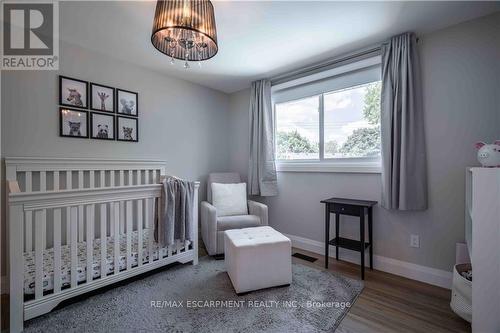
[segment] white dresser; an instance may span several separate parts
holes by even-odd
[[[466,178],[466,239],[470,254],[473,273],[472,288],[472,332],[500,332],[500,168],[468,168]]]

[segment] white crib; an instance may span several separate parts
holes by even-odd
[[[10,269],[10,322],[11,332],[22,332],[24,321],[49,312],[62,301],[116,282],[174,262],[198,264],[197,228],[198,214],[198,182],[196,183],[194,213],[194,241],[179,242],[167,248],[162,248],[155,243],[153,235],[155,219],[159,213],[158,205],[161,195],[161,180],[165,175],[165,161],[137,160],[110,160],[55,158],[6,158],[7,208]]]

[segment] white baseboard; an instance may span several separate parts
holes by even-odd
[[[411,279],[449,289],[451,289],[452,276],[452,272],[442,270],[403,261],[377,255],[373,255],[373,263],[374,269],[401,276]],[[293,247],[324,255],[324,243],[317,241],[293,235],[283,234],[291,239]],[[360,263],[360,256],[358,252],[341,249],[340,255],[342,260],[358,264]],[[329,252],[331,257],[335,257],[335,246],[330,246]],[[365,259],[365,265],[369,267],[368,255]]]
[[[9,292],[9,287],[8,280],[7,276],[1,276],[0,279],[0,293],[3,294],[8,294]]]

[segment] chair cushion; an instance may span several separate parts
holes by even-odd
[[[212,191],[212,196],[213,206],[216,208],[217,216],[221,216],[244,215],[248,214],[248,210],[246,194],[246,183],[229,184],[215,183],[211,183]]]
[[[238,229],[251,227],[255,227],[260,225],[260,218],[255,215],[239,215],[235,216],[226,216],[217,218],[217,231],[223,231],[233,229]]]
[[[241,183],[241,179],[239,174],[230,172],[228,173],[210,173],[207,180],[207,201],[212,204],[212,195],[211,184],[214,183]]]

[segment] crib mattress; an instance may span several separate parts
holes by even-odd
[[[35,253],[32,251],[24,253],[24,293],[29,295],[35,293]],[[43,292],[53,290],[54,286],[54,250],[51,248],[44,251],[43,256]],[[61,289],[70,286],[71,280],[71,250],[70,245],[63,245],[61,248]],[[87,254],[86,241],[77,243],[77,255],[78,259],[77,268],[77,282],[85,282],[87,278]],[[92,273],[93,278],[97,278],[101,276],[101,239],[94,239]],[[106,275],[114,272],[114,248],[115,236],[107,237],[106,243],[107,253]],[[127,265],[126,254],[127,241],[126,240],[126,235],[120,235],[119,240],[120,255],[119,258],[119,270],[125,269]],[[132,232],[132,249],[130,259],[133,267],[138,265],[138,231]],[[158,243],[153,242],[152,250],[153,254],[153,260],[165,257],[168,252],[168,248],[164,247],[160,247]],[[142,252],[143,264],[149,261],[148,249],[149,235],[148,230],[143,230],[143,245]],[[181,244],[180,249],[184,249],[184,244]]]

